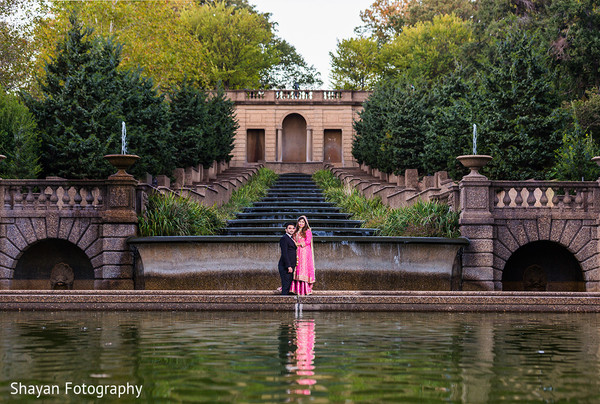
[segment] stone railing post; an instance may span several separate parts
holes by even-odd
[[[484,159],[478,167],[471,161],[466,162],[460,157],[477,157],[475,156],[460,156],[459,161],[471,169],[471,173],[462,178],[459,184],[459,194],[461,214],[459,222],[461,234],[469,239],[470,243],[464,250],[462,260],[462,276],[463,290],[492,290],[501,289],[500,285],[496,288],[493,264],[493,227],[494,221],[491,210],[490,192],[491,182],[484,176],[477,172],[492,158]]]

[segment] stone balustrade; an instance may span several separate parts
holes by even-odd
[[[3,180],[2,184],[4,192],[4,210],[87,210],[102,209],[106,196],[106,181],[100,180],[83,180],[79,181],[65,180]]]
[[[492,198],[492,210],[511,209],[536,208],[551,208],[567,210],[570,209],[588,211],[594,209],[594,197],[599,188],[597,182],[565,182],[543,181],[492,181],[491,186]]]
[[[344,103],[348,103],[360,105],[368,98],[370,92],[366,91],[333,90],[293,90],[284,89],[280,90],[233,90],[227,91],[227,97],[237,104],[254,103]]]

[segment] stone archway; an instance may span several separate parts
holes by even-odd
[[[292,113],[283,120],[282,127],[282,162],[307,162],[307,124],[305,119],[300,114]]]
[[[519,248],[512,254],[506,263],[502,275],[502,290],[507,291],[586,291],[582,270],[575,256],[566,248],[558,243],[550,241],[534,241]]]
[[[67,264],[72,268],[74,276],[73,289],[94,289],[94,270],[91,261],[84,251],[74,244],[66,240],[58,239],[44,239],[28,246],[22,253],[15,266],[13,278],[11,284],[11,289],[50,289],[50,276],[52,268],[57,264],[63,262]]]

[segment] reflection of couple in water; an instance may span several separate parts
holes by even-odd
[[[283,373],[297,376],[295,383],[299,385],[294,389],[290,389],[288,393],[307,395],[311,394],[310,386],[316,384],[316,380],[312,378],[315,368],[314,363],[315,355],[314,351],[315,339],[315,325],[314,320],[310,319],[305,320],[299,319],[292,324],[283,324],[280,326],[279,347],[279,354],[282,367]]]
[[[285,233],[280,240],[281,256],[278,267],[282,285],[280,294],[285,295],[292,293],[298,295],[310,295],[315,281],[315,272],[312,236],[312,232],[308,220],[306,216],[300,216],[297,221],[296,225],[289,223],[285,225]]]

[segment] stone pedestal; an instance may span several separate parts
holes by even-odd
[[[462,275],[463,285],[463,290],[496,290],[493,263],[493,228],[494,220],[491,212],[490,189],[491,182],[478,172],[492,157],[486,156],[459,156],[458,158],[461,163],[471,169],[471,173],[465,176],[459,183],[460,205],[461,213],[459,222],[461,235],[470,239],[470,244],[464,249],[463,258],[463,271]]]

